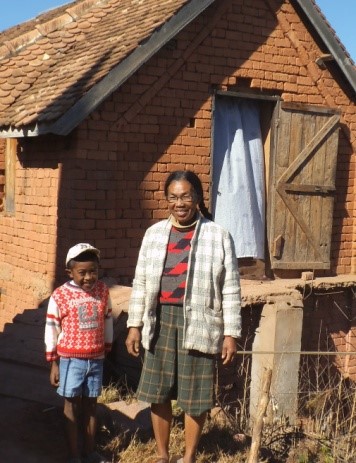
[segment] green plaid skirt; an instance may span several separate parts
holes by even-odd
[[[137,393],[137,399],[150,403],[165,403],[171,400],[177,400],[177,404],[187,415],[198,416],[214,406],[214,356],[190,350],[182,349],[183,329],[184,323],[183,310],[182,306],[162,305],[158,308],[156,330],[150,350],[145,352],[144,362]]]

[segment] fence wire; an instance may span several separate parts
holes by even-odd
[[[296,370],[298,390],[293,392],[290,400],[295,401],[295,416],[292,423],[286,415],[274,414],[274,405],[273,389],[270,394],[269,417],[265,424],[263,432],[263,445],[275,455],[275,461],[289,461],[287,457],[294,451],[299,455],[305,454],[305,459],[291,460],[300,462],[333,463],[356,462],[356,374],[350,375],[348,366],[354,363],[355,351],[336,352],[332,351],[300,351],[296,350],[264,351],[237,351],[234,374],[234,385],[229,384],[228,380],[220,380],[218,405],[224,409],[231,423],[238,432],[249,432],[251,428],[250,406],[251,390],[251,382],[259,380],[251,377],[253,357],[261,355],[279,356],[279,361],[284,355],[299,355],[299,370]],[[224,377],[224,369],[220,367],[218,373]],[[276,371],[280,366],[276,365]]]

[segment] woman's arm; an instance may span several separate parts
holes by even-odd
[[[238,262],[235,254],[233,242],[230,234],[227,231],[224,235],[223,243],[224,249],[224,259],[223,263],[224,267],[224,272],[223,277],[221,280],[221,289],[222,307],[224,323],[224,336],[235,338],[235,340],[241,336],[241,294],[240,281],[238,267]],[[228,341],[230,345],[233,342]]]
[[[128,335],[126,341],[126,346],[129,354],[135,356],[135,357],[139,356],[140,350],[141,335],[141,331],[140,328],[132,327],[129,330]]]

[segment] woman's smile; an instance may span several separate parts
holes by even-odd
[[[195,220],[198,205],[195,192],[191,184],[185,180],[179,180],[177,181],[173,181],[169,186],[167,193],[168,208],[174,219],[181,225],[187,225]]]

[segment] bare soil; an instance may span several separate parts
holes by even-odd
[[[41,404],[15,398],[0,396],[0,462],[5,463],[64,463],[66,460],[66,445],[62,409],[57,407],[51,407]]]

